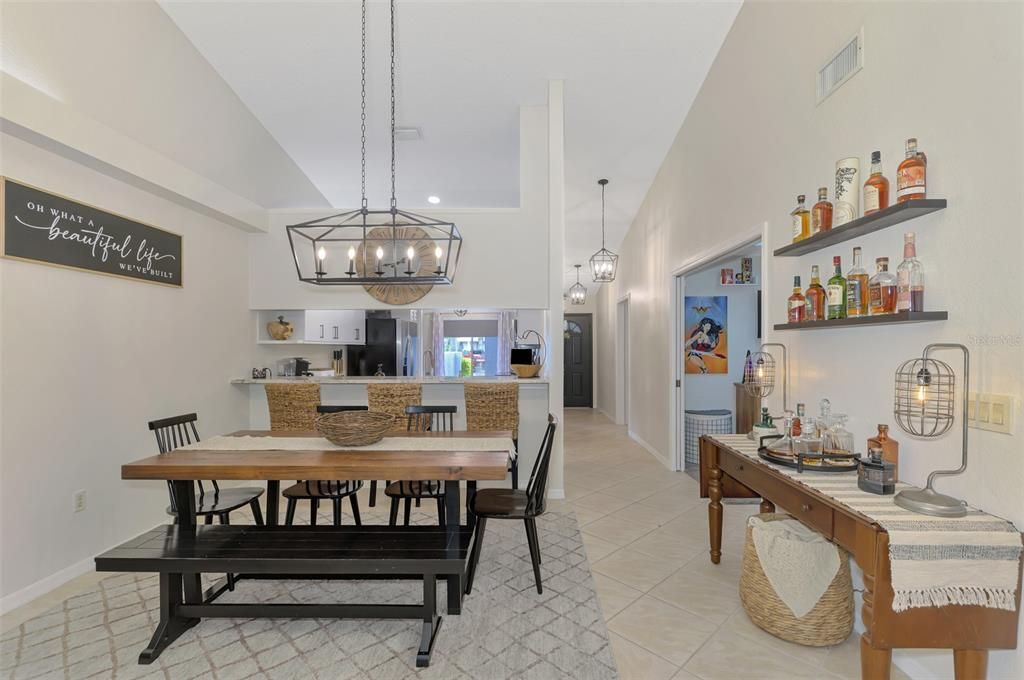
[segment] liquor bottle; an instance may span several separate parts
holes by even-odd
[[[909,232],[905,234],[904,257],[897,269],[897,295],[896,312],[908,311],[919,312],[924,310],[923,300],[924,292],[923,269],[916,255],[915,233]]]
[[[867,316],[868,312],[869,278],[867,273],[861,265],[861,248],[856,246],[853,250],[853,264],[847,275],[847,317]]]
[[[818,201],[813,207],[811,211],[811,235],[816,234],[821,232],[830,230],[832,226],[833,207],[832,203],[827,200],[828,187],[822,187],[818,189]]]
[[[926,173],[927,159],[925,154],[917,151],[917,138],[911,138],[906,141],[906,158],[899,164],[897,172],[897,201],[902,202],[915,199],[924,199],[926,195]]]
[[[793,242],[801,241],[809,237],[810,231],[809,212],[805,206],[805,195],[800,195],[797,197],[798,203],[797,207],[791,212],[793,237]]]
[[[825,319],[825,309],[826,291],[820,282],[819,267],[813,264],[811,271],[811,281],[805,295],[807,309],[805,315],[805,320],[810,321],[820,321]]]
[[[847,312],[847,281],[842,275],[841,266],[841,256],[833,256],[834,274],[828,281],[826,288],[827,299],[826,308],[826,318],[830,320],[846,318]]]
[[[800,275],[796,275],[794,279],[792,295],[788,299],[788,319],[789,323],[798,323],[805,320],[806,310],[806,300],[802,292]]]
[[[894,465],[894,477],[898,481],[898,442],[888,436],[889,426],[886,424],[878,424],[878,435],[867,439],[867,449],[880,449],[882,453],[881,459]]]
[[[804,418],[805,412],[805,405],[802,403],[798,403],[796,415],[792,420],[791,431],[791,436],[795,438],[802,436],[802,418]]]
[[[888,207],[889,182],[882,174],[880,151],[873,151],[871,159],[871,173],[864,185],[864,209],[863,214],[866,216]]]
[[[871,315],[877,315],[890,314],[896,312],[897,284],[897,277],[888,271],[889,257],[876,258],[877,273],[869,280],[869,310]]]

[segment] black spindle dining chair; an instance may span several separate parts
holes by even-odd
[[[230,524],[229,514],[248,505],[251,509],[254,521],[258,525],[263,525],[263,518],[258,499],[264,493],[264,489],[255,487],[235,487],[221,488],[216,480],[209,480],[213,489],[207,490],[202,480],[196,480],[196,515],[203,518],[205,524],[211,524],[216,516],[222,524]],[[200,441],[196,423],[198,419],[197,414],[193,413],[148,422],[149,429],[154,432],[160,454],[165,454],[180,447],[196,443]],[[177,524],[177,511],[172,482],[167,481],[171,504],[167,507],[167,513],[174,516]]]
[[[520,519],[524,521],[538,594],[543,594],[540,570],[541,558],[539,541],[535,518],[546,511],[546,491],[550,458],[557,421],[553,415],[548,414],[548,423],[526,490],[494,488],[480,489],[470,501],[471,509],[477,515],[476,534],[467,571],[465,594],[470,593],[481,550],[487,519]]]
[[[434,498],[437,502],[439,525],[446,526],[445,507],[445,496],[442,480],[415,480],[389,483],[385,490],[385,495],[391,499],[389,524],[393,526],[397,525],[399,501],[404,499],[404,526],[410,525],[412,502],[427,498]],[[457,407],[452,405],[411,405],[406,407],[407,430],[411,432],[453,432],[454,415],[457,411]]]
[[[293,525],[298,500],[308,500],[310,504],[310,524],[316,526],[320,499],[332,501],[333,521],[336,526],[342,525],[342,500],[348,496],[354,520],[356,525],[361,525],[361,518],[356,494],[363,486],[362,481],[350,480],[300,480],[283,492],[283,496],[287,499],[286,525]],[[368,406],[352,405],[320,405],[315,408],[318,414],[368,410]]]

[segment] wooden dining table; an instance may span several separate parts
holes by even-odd
[[[268,486],[265,517],[268,526],[279,524],[280,481],[285,480],[441,480],[445,485],[446,515],[452,524],[459,524],[461,503],[460,481],[467,484],[467,525],[473,521],[468,502],[475,490],[477,481],[496,481],[506,479],[509,451],[497,445],[493,451],[459,451],[458,440],[467,438],[478,439],[512,440],[511,431],[455,432],[410,432],[404,429],[387,433],[387,437],[452,440],[449,450],[368,450],[357,447],[346,449],[275,450],[269,444],[266,450],[233,450],[193,448],[152,456],[122,466],[122,479],[183,481],[210,480],[266,481]],[[240,437],[291,438],[320,439],[323,435],[314,431],[286,431],[240,430],[225,436]],[[179,522],[189,526],[195,524],[195,507],[193,502],[187,504]]]
[[[435,579],[447,580],[447,614],[460,614],[464,594],[465,562],[476,524],[469,505],[478,481],[504,481],[512,448],[512,432],[391,432],[387,436],[436,441],[391,443],[396,448],[323,448],[322,434],[313,432],[242,430],[218,439],[150,457],[123,465],[120,474],[124,480],[167,480],[170,484],[176,511],[176,524],[153,529],[95,558],[98,570],[160,573],[160,621],[148,646],[140,653],[140,663],[151,663],[181,634],[206,617],[339,618],[420,618],[423,625],[416,666],[427,666],[442,619],[436,612]],[[278,527],[281,480],[442,480],[445,494],[445,524],[440,527],[340,526]],[[296,577],[331,579],[416,578],[423,581],[423,604],[281,603],[215,603],[240,578],[286,579]],[[267,481],[266,526],[198,526],[194,480],[246,481]],[[203,592],[201,573],[228,573],[227,577]],[[462,521],[461,482],[467,483],[467,513]],[[310,438],[310,449],[299,449],[295,439]],[[247,437],[236,449],[224,439]],[[277,437],[291,438],[276,449],[272,443]],[[493,451],[480,441],[494,439]]]

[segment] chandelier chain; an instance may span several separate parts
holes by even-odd
[[[605,249],[605,192],[606,182],[601,183],[602,201],[602,219],[601,223],[602,227],[602,250]]]
[[[397,205],[396,198],[396,113],[395,76],[396,65],[395,54],[395,0],[390,1],[390,91],[391,117],[390,121],[391,131],[391,208],[395,209]]]
[[[362,4],[361,25],[361,207],[365,210],[368,205],[366,190],[366,75],[367,17],[367,0],[363,0]]]

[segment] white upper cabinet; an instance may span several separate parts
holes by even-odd
[[[339,344],[365,344],[365,312],[361,311],[341,310],[305,310],[305,330],[304,341],[310,343]]]

